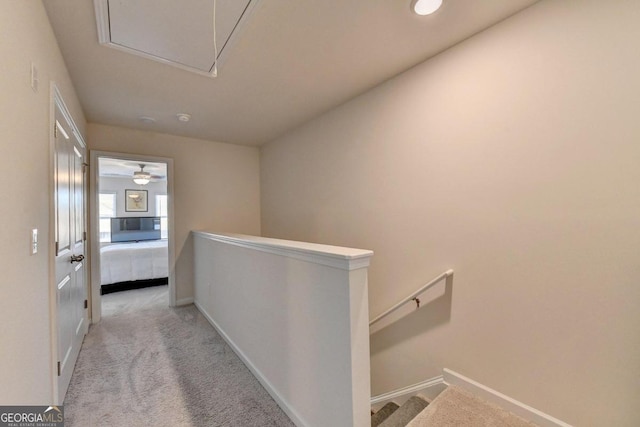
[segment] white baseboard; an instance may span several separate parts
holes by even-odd
[[[194,299],[193,297],[190,297],[186,298],[180,299],[176,301],[176,306],[182,306],[192,304],[194,303]]]
[[[224,331],[198,302],[191,299],[196,307],[227,343],[267,391],[280,407],[297,427],[306,427],[308,426],[297,413],[277,391],[273,386],[260,371],[246,356]]]
[[[371,397],[371,405],[373,410],[376,411],[387,403],[392,401],[399,405],[401,405],[411,397],[417,394],[427,398],[430,401],[434,399],[447,387],[442,376],[438,376],[412,385],[375,396]]]
[[[443,371],[443,377],[445,385],[455,385],[483,399],[517,415],[542,427],[572,427],[566,423],[540,411],[490,388],[446,368]]]

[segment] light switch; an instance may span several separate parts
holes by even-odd
[[[38,229],[32,229],[31,238],[31,244],[32,254],[36,254],[38,250]]]

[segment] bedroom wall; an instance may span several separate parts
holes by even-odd
[[[143,186],[134,183],[131,178],[107,177],[100,177],[100,192],[111,193],[116,193],[116,216],[121,217],[143,216],[147,217],[152,216],[156,216],[156,208],[155,195],[167,195],[167,185],[166,181],[150,182]],[[128,212],[125,208],[125,189],[143,190],[147,191],[148,205],[148,210],[145,212]]]
[[[50,81],[55,81],[80,131],[84,134],[85,120],[41,1],[0,1],[0,95],[0,180],[3,184],[0,194],[0,258],[2,262],[2,279],[0,285],[0,341],[2,349],[0,353],[0,404],[5,405],[45,405],[53,402],[53,361],[51,355],[51,342],[49,268],[50,249],[46,243],[49,239],[51,172],[50,142],[51,128],[50,114],[51,108]],[[30,256],[30,236],[32,227],[39,230],[39,252]],[[30,87],[30,67],[32,62],[37,66],[39,83],[37,93]]]
[[[260,235],[260,207],[259,152],[257,148],[234,145],[164,134],[134,130],[100,124],[88,123],[88,145],[91,150],[107,151],[172,158],[174,162],[174,215],[176,259],[175,265],[177,301],[193,298],[193,256],[191,230],[205,230],[231,232],[254,235]]]
[[[423,298],[422,308],[373,334],[371,338],[372,384],[374,395],[439,375],[445,366],[572,424],[631,426],[640,424],[640,310],[636,307],[640,297],[640,121],[637,116],[640,90],[640,1],[548,0],[539,3],[264,146],[261,152],[262,228],[264,236],[374,249],[370,275],[370,312],[372,317],[448,268],[456,269],[451,288],[440,285]]]

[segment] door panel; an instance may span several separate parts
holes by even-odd
[[[78,148],[79,142],[74,140],[73,153],[73,164],[72,168],[73,180],[73,228],[74,244],[73,251],[74,255],[85,255],[85,244],[84,240],[85,220],[85,206],[84,199],[85,191],[84,156]],[[86,274],[84,261],[79,261],[74,267],[74,293],[73,297],[75,312],[73,327],[75,339],[81,343],[88,326],[88,320],[85,315],[84,301],[87,299],[87,295],[85,281]]]
[[[56,120],[57,137],[56,138],[56,153],[55,157],[56,167],[56,229],[57,255],[61,255],[66,251],[70,251],[71,241],[71,188],[72,184],[71,180],[70,159],[69,153],[70,147],[70,142],[64,136],[66,132],[60,122]]]
[[[83,164],[84,157],[81,152],[75,145],[73,148],[74,154],[73,159],[73,180],[74,186],[73,190],[74,206],[74,215],[75,237],[74,242],[77,250],[78,245],[83,245],[84,224],[84,179]],[[84,253],[84,248],[82,248],[82,253]]]
[[[58,290],[58,313],[59,331],[66,331],[71,325],[71,315],[69,308],[71,301],[71,276],[67,274],[57,286]],[[58,333],[58,359],[60,362],[62,367],[66,366],[72,345],[71,335],[67,333]]]

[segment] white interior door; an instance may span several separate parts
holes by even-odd
[[[58,375],[58,395],[61,403],[64,399],[84,336],[88,329],[88,321],[85,261],[85,181],[84,166],[85,150],[73,131],[71,126],[56,104],[55,120],[55,163],[54,168],[55,190],[54,200],[55,214],[55,267]]]

